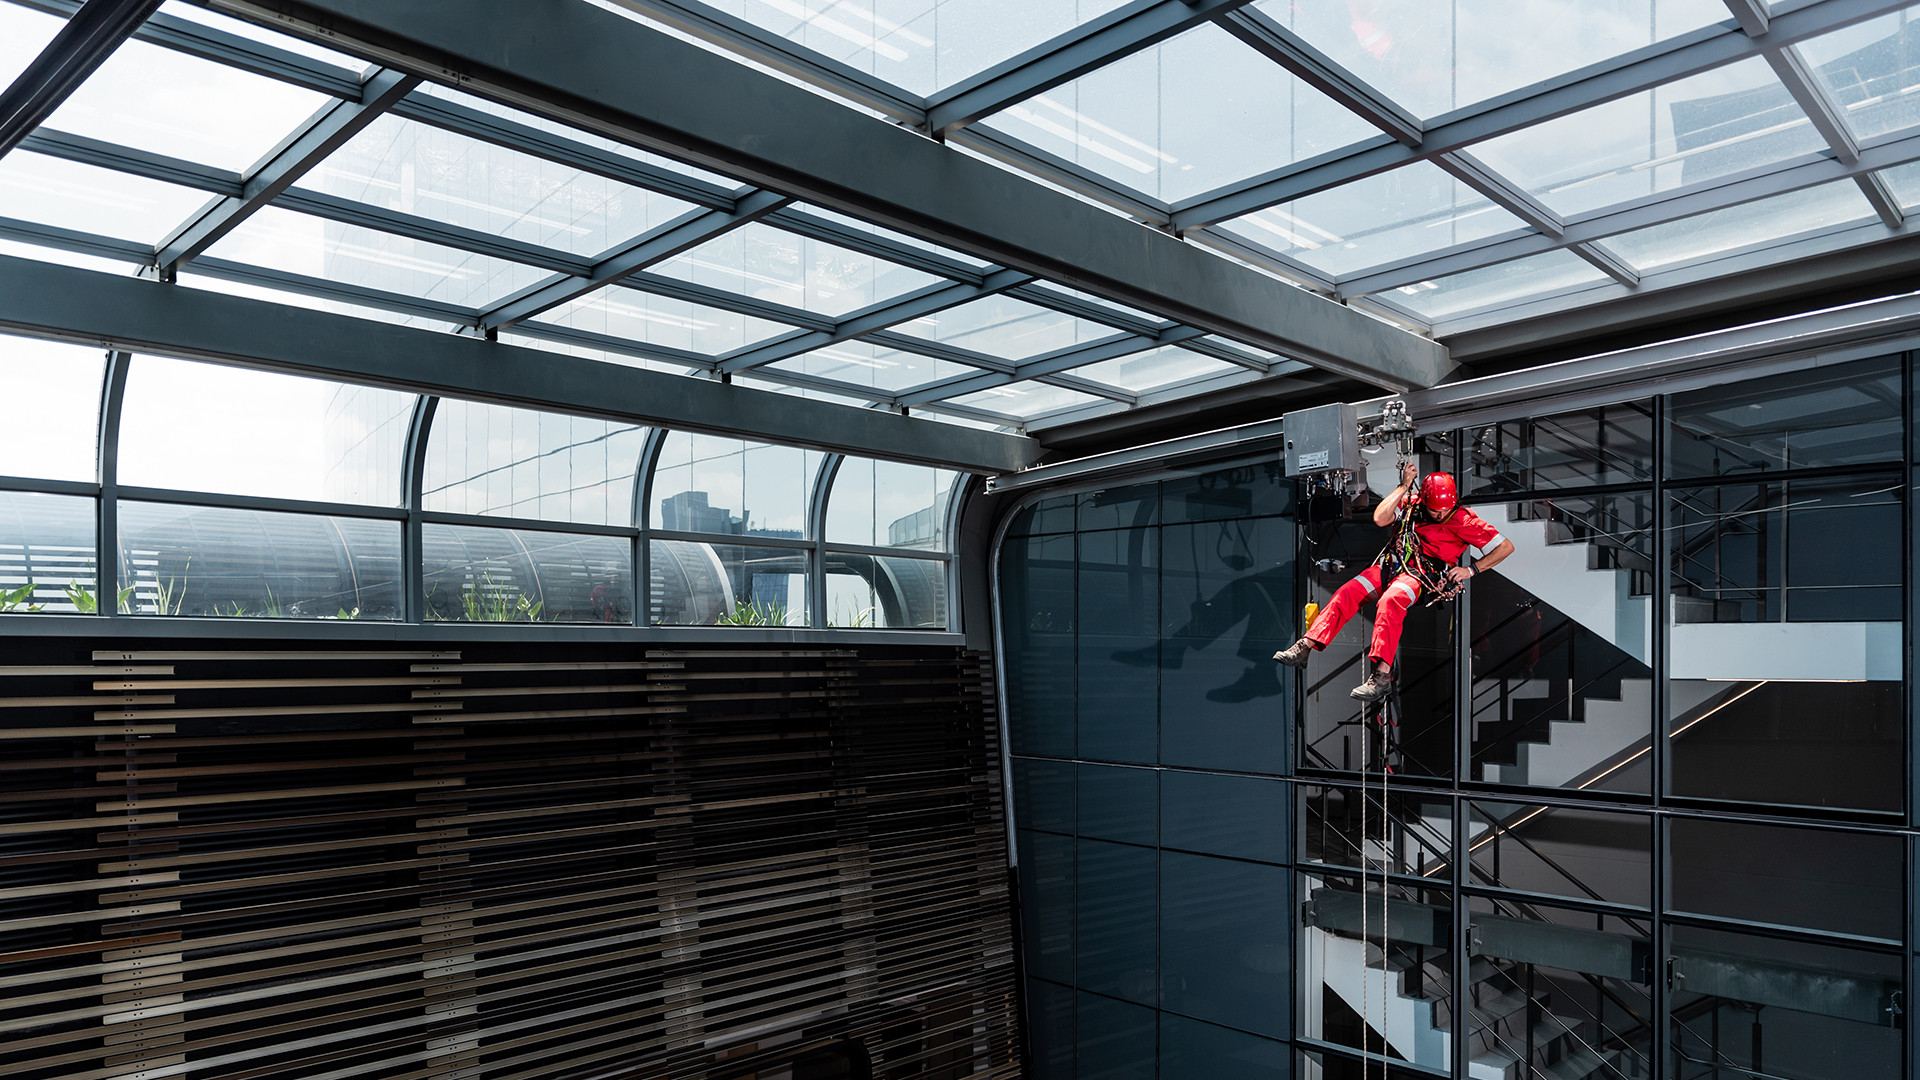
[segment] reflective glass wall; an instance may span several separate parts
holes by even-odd
[[[1370,563],[1389,535],[1370,524],[1371,499],[1290,501],[1292,483],[1277,479],[1249,502],[1230,484],[1211,489],[1231,509],[1192,536],[1173,493],[1191,480],[1039,498],[1016,515],[1000,548],[999,579],[1027,1003],[1036,1073],[1049,1077],[1356,1076],[1383,1057],[1406,1075],[1586,1080],[1899,1077],[1915,1075],[1906,1011],[1913,966],[1914,745],[1907,662],[1915,466],[1911,353],[1897,353],[1421,437],[1421,468],[1455,472],[1468,507],[1516,547],[1498,569],[1475,576],[1461,601],[1411,609],[1399,658],[1399,696],[1384,730],[1349,697],[1375,616],[1370,604],[1296,678],[1264,658],[1300,633],[1302,612]],[[1249,616],[1239,595],[1269,574],[1273,623]]]
[[[391,390],[154,356],[116,353],[0,335],[0,375],[28,404],[0,433],[0,613],[419,622],[952,629],[950,512],[965,477],[951,471]]]

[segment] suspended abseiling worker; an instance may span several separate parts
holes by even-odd
[[[1366,678],[1350,695],[1368,703],[1386,695],[1407,609],[1424,591],[1438,590],[1441,596],[1451,595],[1478,571],[1492,568],[1513,552],[1514,545],[1470,509],[1459,507],[1456,480],[1445,472],[1427,475],[1410,498],[1418,474],[1412,462],[1401,463],[1401,482],[1372,511],[1376,526],[1398,525],[1394,540],[1368,568],[1341,586],[1307,631],[1294,645],[1274,655],[1275,660],[1292,667],[1305,668],[1311,652],[1324,649],[1370,595],[1379,595]],[[1485,553],[1473,565],[1456,565],[1469,547]]]

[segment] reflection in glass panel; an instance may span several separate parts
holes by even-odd
[[[16,149],[0,159],[0,207],[5,217],[146,244],[157,244],[209,201],[211,196],[197,190]]]
[[[135,614],[200,616],[392,620],[401,618],[400,523],[393,521],[124,501],[118,507],[121,607]]]
[[[1798,927],[1899,941],[1904,938],[1904,843],[1901,836],[1685,817],[1669,818],[1669,905],[1673,910],[1755,923]]]
[[[827,625],[836,627],[946,629],[948,625],[947,602],[948,562],[941,560],[889,557],[831,551],[826,555]]]
[[[651,491],[653,527],[667,530],[798,539],[805,535],[808,510],[822,455],[816,451],[678,431],[666,434],[654,468]]]
[[[1221,375],[1243,370],[1235,365],[1170,345],[1073,369],[1073,374],[1110,386],[1138,393],[1203,377]]]
[[[1611,0],[1607,3],[1571,6],[1516,4],[1495,0],[1373,0],[1364,4],[1305,4],[1282,0],[1262,0],[1256,8],[1295,31],[1342,66],[1424,120],[1729,19],[1727,8],[1717,0]]]
[[[1205,24],[1001,111],[984,124],[1152,198],[1172,202],[1377,136],[1379,131],[1215,25]]]
[[[1474,494],[1536,490],[1648,481],[1653,477],[1653,424],[1650,400],[1601,406],[1576,412],[1517,420],[1468,431],[1468,487]]]
[[[1901,359],[1898,354],[1850,364],[1820,367],[1673,395],[1669,409],[1668,477],[1714,476],[1780,469],[1845,465],[1898,460],[1902,454]]]
[[[658,539],[650,541],[652,588],[650,618],[657,625],[807,626],[807,552],[801,549],[684,542]]]
[[[1056,412],[1104,402],[1108,399],[1077,390],[1031,380],[1024,380],[952,398],[952,404],[980,409],[1019,420],[1034,420]]]
[[[468,307],[484,307],[550,277],[548,270],[464,251],[395,234],[339,223],[270,206],[260,210],[209,249],[207,256],[310,277]]]
[[[248,171],[332,98],[308,89],[135,39],[121,44],[45,122],[49,128],[237,172]]]
[[[1270,863],[1281,863],[1290,859],[1290,786],[1279,780],[1262,777],[1170,769],[1161,771],[1161,843],[1163,847]]]
[[[1568,216],[1828,149],[1764,59],[1754,57],[1476,144],[1473,155],[1522,186],[1556,212]]]
[[[448,399],[438,403],[429,434],[421,506],[429,511],[553,520],[587,524],[626,525],[633,521],[633,485],[648,429],[611,421]]]
[[[92,498],[6,491],[0,493],[0,613],[32,613],[36,610],[60,613],[98,614],[96,568],[96,500]]]
[[[1674,494],[1670,528],[1674,542],[1674,621],[1677,627],[1784,622],[1861,624],[1900,621],[1902,486],[1895,481],[1867,479],[1728,484],[1715,488],[1682,489]],[[1772,668],[1769,673],[1784,677],[1818,671],[1842,679],[1882,661],[1878,656],[1856,656],[1845,664],[1822,649],[1785,668]],[[1706,661],[1675,640],[1676,677]]]
[[[1078,683],[1077,755],[1089,759],[1146,763],[1156,762],[1159,748],[1158,667],[1162,654],[1159,597],[1160,534],[1157,528],[1084,532],[1077,535],[1077,598],[1078,654],[1075,667]]]
[[[1074,870],[1076,841],[1071,837],[1020,830],[1016,837],[1019,855],[1023,953],[1028,973],[1036,977],[1071,984],[1074,980]]]
[[[1348,868],[1364,868],[1370,873],[1387,872],[1400,875],[1423,876],[1440,871],[1451,862],[1452,804],[1445,796],[1426,796],[1407,790],[1390,791],[1384,803],[1378,791],[1346,786],[1296,784],[1300,823],[1300,860]]]
[[[1590,914],[1529,903],[1474,898],[1470,900],[1470,970],[1476,975],[1467,993],[1471,1017],[1470,1050],[1476,1062],[1508,1063],[1508,1075],[1554,1077],[1570,1075],[1618,1078],[1652,1076],[1654,1041],[1647,1019],[1654,1015],[1651,984],[1655,975],[1649,921]]]
[[[622,538],[427,523],[423,525],[425,616],[428,621],[631,624],[634,592],[630,540]]]
[[[1511,304],[1582,286],[1611,280],[1604,273],[1569,251],[1549,252],[1397,288],[1378,296],[1432,321],[1482,308]]]
[[[1472,884],[1484,887],[1607,902],[1647,909],[1652,907],[1651,853],[1654,836],[1651,816],[1587,809],[1582,807],[1533,805],[1509,802],[1477,801],[1470,804],[1468,828]]]
[[[374,121],[304,177],[299,185],[328,194],[585,257],[603,253],[695,208],[689,203],[416,121],[385,114]]]
[[[6,423],[0,425],[0,476],[93,481],[97,472],[98,415],[105,361],[101,350],[23,337],[0,336],[0,382],[15,405]]]
[[[1840,113],[1854,138],[1864,141],[1907,129],[1920,121],[1920,10],[1910,7],[1797,44],[1802,59],[1841,107]]]
[[[1001,551],[1002,634],[1006,708],[1011,749],[1017,753],[1072,756],[1076,749],[1076,681],[1074,672],[1076,615],[1075,538],[1070,534],[1006,540]],[[1065,511],[1071,526],[1071,506]]]
[[[1296,1076],[1305,1078],[1311,1075],[1304,1068],[1297,1074],[1290,1069],[1288,1044],[1163,1011],[1160,1026],[1160,1064],[1162,1077],[1234,1077],[1238,1080],[1291,1080]]]
[[[1775,1073],[1779,1069],[1800,1080],[1896,1080],[1901,1074],[1903,967],[1902,956],[1675,925],[1670,931],[1668,960],[1672,977],[1670,1050],[1678,1075]]]
[[[1159,989],[1157,926],[1158,906],[1159,853],[1155,849],[1081,838],[1076,845],[1076,978],[1080,988],[1150,1006],[1157,1002]],[[1088,1034],[1083,1031],[1081,1040],[1083,1068]]]
[[[894,393],[964,375],[978,374],[981,369],[857,340],[851,340],[834,344],[797,357],[777,362],[771,368],[824,378],[889,393]]]
[[[1878,216],[1853,181],[1839,181],[1608,237],[1603,244],[1641,271],[1748,250],[1763,250],[1799,236],[1848,224],[1878,223]]]
[[[848,457],[836,469],[827,512],[826,537],[829,542],[869,546],[903,547],[931,551],[947,551],[947,512],[957,473],[949,470],[882,460]]]
[[[1011,760],[1014,804],[1018,808],[1020,828],[1070,835],[1075,834],[1077,823],[1076,798],[1076,764],[1069,762],[1016,757]]]
[[[134,358],[129,369],[119,447],[119,480],[121,484],[272,497],[395,506],[401,503],[401,461],[415,394],[145,355]]]
[[[1372,1051],[1445,1071],[1453,1019],[1445,1006],[1453,987],[1450,897],[1442,891],[1382,883],[1376,875],[1362,885],[1352,877],[1302,873],[1298,880],[1302,910],[1296,959],[1299,1034],[1336,1045]]]
[[[1471,746],[1474,778],[1492,782],[1585,790],[1648,791],[1648,752],[1654,684],[1650,661],[1654,534],[1650,496],[1619,495],[1474,505],[1472,509],[1515,545],[1515,553],[1495,570],[1470,579],[1472,691]]]
[[[536,316],[534,320],[635,342],[695,353],[702,357],[713,357],[795,332],[792,326],[646,293],[613,284]]]
[[[648,273],[681,280],[762,301],[836,317],[886,301],[945,279],[860,252],[753,222],[734,229],[648,269]]]
[[[1112,327],[1078,318],[1005,295],[992,295],[895,325],[893,331],[1009,361],[1017,361],[1075,346],[1124,336]]]
[[[1151,846],[1157,844],[1159,811],[1158,772],[1150,768],[1083,763],[1076,764],[1076,834],[1082,837]]]
[[[1501,234],[1527,230],[1526,224],[1435,165],[1420,161],[1219,224],[1218,229],[1298,260],[1328,275],[1345,275]]]
[[[1160,965],[1163,985],[1161,1008],[1270,1037],[1285,1037],[1289,1025],[1284,1010],[1274,1007],[1286,999],[1291,973],[1288,936],[1290,872],[1283,868],[1205,856],[1166,852],[1161,855]]]

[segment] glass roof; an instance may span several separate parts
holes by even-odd
[[[1605,246],[1643,272],[1671,264],[1730,253],[1740,249],[1769,246],[1789,238],[1835,226],[1876,220],[1876,213],[1854,182],[1839,181],[1611,237]]]
[[[1842,107],[1841,114],[1854,138],[1865,141],[1920,125],[1920,19],[1919,5],[1809,40],[1796,47],[1827,91]]]
[[[854,340],[839,343],[770,365],[769,369],[829,379],[841,383],[893,393],[963,375],[977,373],[980,369],[961,364],[877,345],[866,341]]]
[[[1197,378],[1245,370],[1236,365],[1173,346],[1164,346],[1149,351],[1075,368],[1073,374],[1106,385],[1137,393]]]
[[[1107,399],[1070,389],[1033,381],[1021,381],[972,393],[952,399],[953,403],[1022,419],[1030,419],[1047,413],[1080,406],[1101,403]]]
[[[1444,277],[1397,289],[1382,298],[1429,320],[1479,309],[1524,300],[1530,296],[1608,280],[1605,274],[1570,251],[1555,251]]]
[[[1007,361],[1019,361],[1050,352],[1116,336],[1113,328],[998,294],[896,325],[893,330],[915,337]]]
[[[669,298],[648,294],[616,285],[608,286],[539,315],[532,321],[557,325],[639,343],[716,356],[792,333],[794,328],[779,323]]]
[[[6,217],[154,245],[210,200],[205,192],[17,149],[0,159],[0,213]]]
[[[741,226],[652,268],[649,272],[788,307],[833,316],[844,315],[940,281],[936,276],[873,256],[754,222]]]
[[[0,3],[0,84],[10,84],[33,61],[64,25],[65,20],[10,3]]]

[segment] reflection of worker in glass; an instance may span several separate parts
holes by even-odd
[[[1177,669],[1183,666],[1185,652],[1205,649],[1238,625],[1246,624],[1235,653],[1249,664],[1236,681],[1206,691],[1206,699],[1227,704],[1280,694],[1282,687],[1267,659],[1267,643],[1285,639],[1285,611],[1290,604],[1292,564],[1283,563],[1234,578],[1206,598],[1196,597],[1189,607],[1190,619],[1158,644],[1114,653],[1116,659],[1129,664]],[[1220,544],[1232,550],[1215,553],[1219,564],[1231,570],[1246,570],[1255,564],[1252,547],[1244,532],[1245,522],[1221,523]]]
[[[1374,701],[1386,695],[1406,611],[1426,588],[1457,589],[1480,569],[1490,569],[1513,552],[1513,544],[1471,510],[1459,507],[1455,479],[1445,472],[1427,475],[1415,497],[1408,494],[1417,474],[1414,463],[1402,462],[1400,484],[1374,507],[1373,522],[1382,528],[1397,522],[1412,529],[1414,537],[1399,535],[1370,567],[1340,587],[1303,637],[1292,646],[1274,655],[1274,659],[1291,667],[1305,668],[1310,653],[1324,648],[1371,594],[1379,597],[1369,654],[1373,667],[1351,696],[1364,701]],[[1470,547],[1487,553],[1471,566],[1454,565]]]

